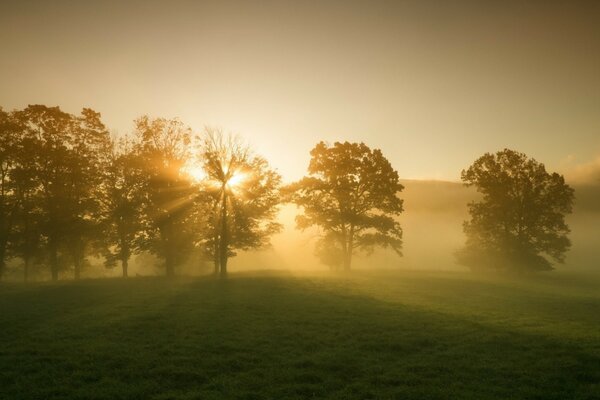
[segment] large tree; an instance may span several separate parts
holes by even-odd
[[[105,266],[114,268],[119,261],[123,277],[127,277],[130,257],[138,251],[138,242],[142,233],[141,212],[143,201],[143,184],[144,180],[142,159],[137,152],[134,144],[129,137],[112,140],[108,165],[104,171],[105,179],[105,188],[103,192],[103,213],[102,217],[103,225]]]
[[[207,129],[201,141],[200,158],[206,175],[202,185],[203,190],[199,197],[204,199],[205,209],[208,214],[202,240],[204,252],[213,259],[216,273],[226,277],[228,259],[236,254],[236,250],[247,250],[261,248],[267,246],[271,235],[280,231],[281,225],[275,221],[278,209],[281,178],[279,174],[271,168],[264,158],[254,155],[247,146],[242,143],[240,139],[217,130]]]
[[[16,188],[15,173],[18,167],[18,151],[22,136],[23,129],[21,125],[13,112],[5,112],[0,107],[0,280],[5,270],[8,246],[14,231],[15,219],[18,212],[19,203],[19,199]]]
[[[311,152],[311,159],[308,169],[309,175],[288,187],[289,200],[303,209],[304,213],[296,218],[297,226],[302,230],[316,225],[321,229],[322,235],[317,245],[317,254],[323,262],[336,269],[342,266],[346,271],[351,268],[353,254],[360,250],[372,252],[376,246],[392,249],[401,256],[402,230],[399,223],[395,218],[403,211],[403,201],[397,196],[403,189],[397,173],[379,149],[373,150],[363,143],[335,142],[332,147],[321,141]]]
[[[572,211],[574,192],[565,182],[564,177],[556,173],[548,173],[543,164],[519,152],[507,149],[494,154],[486,153],[478,159],[466,170],[462,170],[462,179],[466,186],[474,186],[483,196],[482,200],[472,202],[468,205],[470,220],[464,223],[464,231],[467,237],[466,246],[457,253],[459,262],[473,269],[511,271],[519,272],[528,271],[552,270],[552,261],[562,263],[570,246],[570,242],[567,236],[569,229],[565,221],[565,215]]]
[[[79,278],[91,240],[98,236],[99,191],[102,187],[102,176],[101,172],[105,165],[105,156],[109,137],[107,131],[100,118],[100,114],[90,109],[84,108],[79,116],[64,112],[58,107],[49,107],[42,105],[31,105],[18,113],[18,117],[26,127],[23,140],[31,150],[29,156],[27,173],[35,182],[35,190],[39,197],[39,228],[42,234],[53,280],[57,280],[60,268],[66,265],[72,265],[75,278]]]
[[[137,150],[143,166],[142,175],[143,179],[142,186],[143,195],[142,212],[143,233],[139,241],[140,248],[156,255],[164,260],[166,276],[174,276],[176,266],[182,263],[193,247],[193,225],[190,219],[195,190],[184,167],[190,155],[189,148],[191,141],[191,130],[177,119],[151,118],[144,116],[136,120],[135,133],[138,141]]]

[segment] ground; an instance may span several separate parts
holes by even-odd
[[[600,278],[555,273],[531,277],[493,279],[464,273],[360,271],[338,276],[325,274],[257,273],[232,274],[228,279],[202,278],[148,278],[87,280],[76,282],[0,285],[0,399],[11,399],[369,399],[600,399]]]

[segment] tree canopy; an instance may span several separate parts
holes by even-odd
[[[202,182],[204,189],[203,195],[208,201],[207,213],[210,217],[206,220],[207,226],[202,241],[205,254],[212,258],[216,273],[227,275],[227,263],[229,258],[236,255],[236,250],[246,250],[262,248],[268,245],[270,236],[280,231],[282,225],[275,221],[278,209],[281,176],[271,168],[264,158],[252,154],[251,149],[237,137],[224,134],[221,130],[207,129],[202,138],[199,155],[202,161],[205,177]]]
[[[478,159],[466,170],[462,170],[462,179],[466,186],[474,186],[483,196],[482,200],[471,202],[468,206],[470,220],[464,223],[464,231],[467,237],[466,246],[457,253],[459,262],[473,269],[488,269],[506,271],[532,271],[553,269],[552,261],[562,263],[570,246],[568,237],[569,229],[565,221],[565,215],[572,211],[574,192],[565,182],[564,177],[556,173],[548,173],[543,164],[519,152],[506,149],[493,154],[487,153]]]
[[[356,250],[371,252],[378,246],[391,249],[401,256],[402,240],[402,229],[396,218],[403,210],[403,201],[397,196],[403,189],[397,173],[379,149],[371,149],[363,143],[336,142],[331,146],[321,141],[312,150],[307,176],[287,188],[288,199],[303,210],[303,214],[296,218],[298,229],[306,229],[313,226],[319,227],[322,232],[316,246],[317,255],[326,264],[335,269],[342,267],[347,270],[351,268],[352,257]]]

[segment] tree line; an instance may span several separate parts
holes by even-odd
[[[280,203],[295,203],[301,212],[296,219],[298,229],[317,227],[320,233],[314,250],[321,261],[335,270],[349,270],[355,252],[372,252],[377,247],[388,248],[402,256],[402,230],[397,218],[403,211],[399,174],[381,152],[362,143],[318,143],[312,150],[307,176],[286,186],[275,169],[238,137],[208,127],[198,135],[177,119],[141,117],[135,120],[132,134],[113,138],[96,111],[85,107],[78,116],[54,107],[31,105],[21,110],[5,111],[0,108],[0,279],[9,260],[20,260],[26,281],[33,265],[48,268],[53,280],[69,270],[77,280],[91,257],[100,257],[107,267],[121,266],[123,276],[128,276],[129,261],[135,254],[150,253],[161,259],[166,276],[171,276],[193,251],[199,252],[204,260],[213,264],[215,274],[226,276],[228,260],[238,252],[268,247],[272,236],[283,228],[276,218]],[[464,184],[476,187],[484,197],[468,205],[471,220],[465,222],[466,245],[456,253],[458,261],[473,269],[516,271],[552,269],[552,262],[562,262],[570,244],[564,216],[572,210],[573,191],[559,174],[546,172],[544,165],[516,151],[506,149],[495,154],[485,154],[461,174]]]

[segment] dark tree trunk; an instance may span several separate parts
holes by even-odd
[[[351,250],[347,250],[347,252],[344,256],[344,269],[345,271],[349,271],[351,269],[352,255]]]
[[[220,261],[219,244],[220,238],[218,234],[216,234],[214,238],[213,258],[214,268],[214,275],[218,275],[220,271]]]
[[[129,277],[128,276],[128,261],[127,259],[123,259],[121,260],[122,268],[122,276],[125,278]]]
[[[224,187],[223,189],[223,194],[221,216],[221,227],[219,249],[220,272],[220,276],[223,277],[227,276],[228,247],[228,240],[227,217],[227,193]]]
[[[216,248],[217,253],[215,254],[213,258],[214,268],[214,274],[217,275],[219,274],[220,270],[220,265],[219,261],[218,248]]]
[[[75,256],[74,259],[74,278],[75,280],[79,280],[80,279],[81,265],[81,260],[79,256]]]
[[[353,244],[354,226],[351,226],[350,229],[349,236],[347,244],[345,257],[344,268],[347,272],[351,269],[353,250]]]
[[[173,225],[171,220],[172,216],[169,216],[167,221],[163,227],[163,239],[165,247],[165,271],[167,277],[173,277],[175,274],[174,245],[173,240]]]

